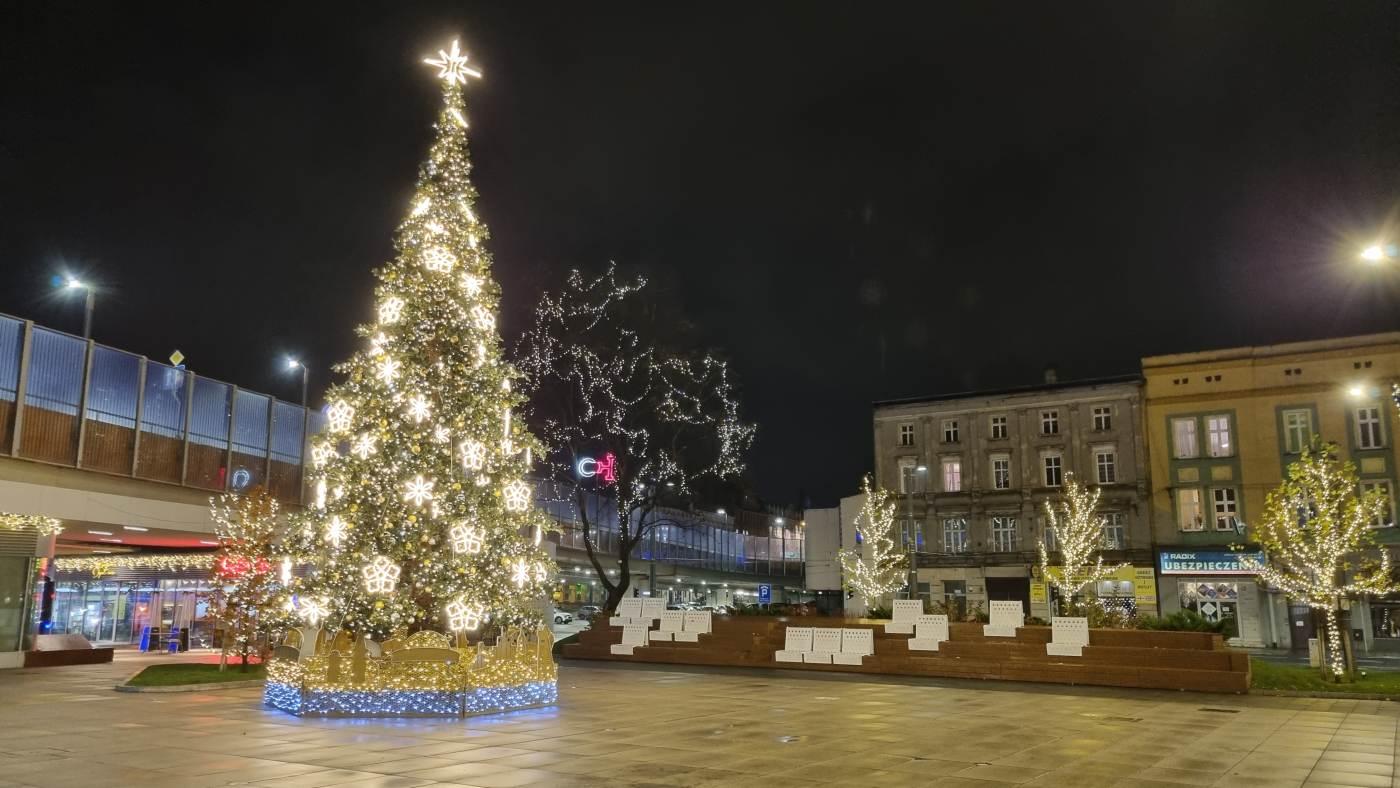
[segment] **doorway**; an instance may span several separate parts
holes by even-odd
[[[985,578],[988,601],[1018,601],[1022,603],[1023,615],[1030,616],[1030,597],[1029,578],[1022,577],[1018,578],[989,577]]]

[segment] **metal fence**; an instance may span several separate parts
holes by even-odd
[[[242,491],[261,484],[282,501],[302,502],[302,457],[308,428],[313,434],[322,427],[323,414],[136,355],[0,314],[0,455],[213,491]]]

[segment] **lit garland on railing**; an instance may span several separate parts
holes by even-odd
[[[192,569],[212,569],[217,555],[212,553],[176,554],[136,554],[81,557],[59,557],[54,559],[54,566],[58,571],[69,572],[89,572],[97,574],[108,574],[117,569],[154,569],[162,571],[176,571]]]
[[[56,536],[64,530],[62,522],[56,518],[33,515],[24,515],[8,513],[0,513],[0,530],[12,531],[33,530],[44,536]]]
[[[268,663],[264,704],[297,715],[354,716],[401,715],[454,716],[546,705],[557,701],[557,668],[552,657],[552,633],[543,627],[531,633],[521,629],[508,629],[494,647],[458,648],[458,662],[422,660],[365,659],[363,682],[354,682],[349,657],[341,657],[334,678],[329,655],[317,655],[304,660],[276,659]]]

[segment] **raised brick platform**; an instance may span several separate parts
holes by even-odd
[[[950,641],[941,644],[939,652],[909,652],[907,642],[910,636],[885,634],[881,623],[827,618],[780,618],[749,616],[714,617],[712,634],[702,635],[698,643],[662,642],[636,648],[632,656],[610,654],[608,646],[621,641],[621,628],[608,626],[599,618],[573,642],[562,647],[565,658],[633,662],[756,667],[860,673],[969,678],[1235,693],[1248,692],[1250,678],[1248,654],[1225,648],[1222,636],[1204,633],[1098,629],[1090,630],[1090,644],[1079,658],[1046,655],[1045,646],[1051,636],[1049,627],[1020,627],[1015,638],[984,638],[980,624],[950,624]],[[875,653],[859,665],[776,663],[774,651],[782,649],[788,624],[799,626],[861,627],[874,630]]]

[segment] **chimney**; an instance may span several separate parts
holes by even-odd
[[[1043,369],[1044,384],[1056,384],[1058,381],[1057,369],[1053,366],[1048,366]]]

